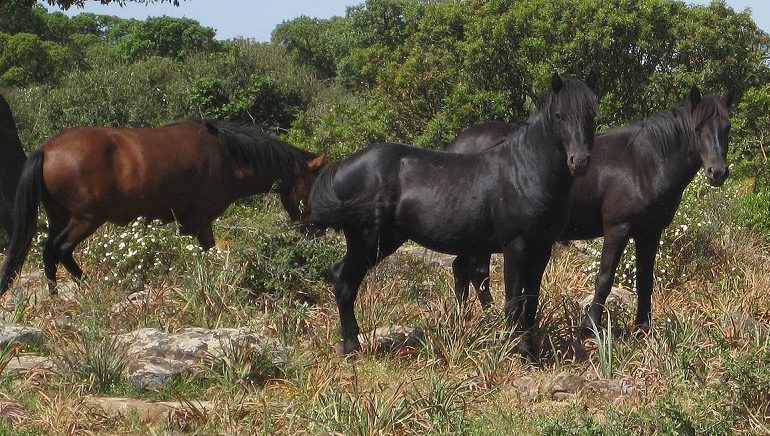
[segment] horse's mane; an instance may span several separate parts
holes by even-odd
[[[639,144],[636,140],[639,136],[644,135],[652,142],[659,145],[661,153],[665,155],[670,152],[678,145],[688,145],[693,137],[696,127],[715,116],[729,117],[726,107],[715,96],[709,95],[703,97],[693,111],[692,104],[688,101],[679,104],[673,108],[655,113],[643,121],[635,122],[629,127],[636,127],[640,129],[628,144]]]
[[[9,130],[16,131],[16,126],[14,118],[12,112],[8,103],[4,96],[0,93],[0,127],[4,128]]]
[[[307,169],[306,162],[318,156],[312,153],[298,148],[290,144],[263,132],[259,126],[242,122],[222,122],[200,121],[213,134],[217,135],[235,161],[254,168],[258,170],[277,169],[281,172],[288,175],[296,175],[303,174]]]

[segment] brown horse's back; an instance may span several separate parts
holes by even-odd
[[[217,191],[220,197],[229,179],[225,170],[227,155],[223,153],[216,136],[209,132],[203,123],[189,121],[153,129],[135,129],[84,127],[69,129],[47,142],[42,148],[45,156],[43,168],[44,184],[48,194],[46,205],[67,210],[71,216],[124,224],[140,216],[167,222],[177,218],[185,225],[184,218],[193,214],[217,215],[229,201],[229,198],[215,201],[206,192]]]

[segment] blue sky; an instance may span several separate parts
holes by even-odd
[[[103,5],[95,1],[87,1],[84,9],[73,8],[66,12],[69,15],[85,12],[107,15],[115,15],[126,18],[144,19],[150,16],[163,16],[186,17],[197,20],[203,25],[217,29],[217,39],[228,39],[239,36],[252,38],[261,41],[269,41],[272,30],[282,22],[303,15],[321,18],[344,15],[347,6],[364,3],[363,1],[343,0],[185,0],[180,7],[175,7],[167,3],[161,4],[144,5],[131,2],[122,7],[115,4]],[[766,0],[727,0],[726,3],[738,11],[751,8],[753,18],[764,31],[770,33],[770,2]],[[710,0],[687,0],[691,4],[708,4]],[[49,11],[57,9],[49,7]]]

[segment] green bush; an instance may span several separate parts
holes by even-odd
[[[765,185],[758,188],[757,190],[741,198],[738,209],[737,224],[754,229],[770,241],[770,186]]]

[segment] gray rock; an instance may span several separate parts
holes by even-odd
[[[587,396],[593,396],[602,401],[613,401],[627,395],[635,393],[636,389],[632,385],[630,381],[625,379],[607,379],[592,381],[586,384],[584,390],[584,394]]]
[[[546,381],[542,391],[547,398],[557,400],[563,400],[576,397],[577,394],[588,384],[588,380],[578,375],[567,372],[562,372]]]
[[[13,343],[34,344],[39,344],[43,342],[44,336],[42,330],[37,328],[4,323],[0,320],[0,348],[4,348]]]
[[[395,326],[380,327],[371,332],[359,334],[358,338],[363,347],[372,349],[378,352],[388,352],[403,347],[415,347],[419,346],[424,337],[424,331],[419,327],[407,327],[393,325]]]
[[[5,367],[3,371],[7,373],[9,372],[26,373],[39,370],[48,371],[52,370],[55,366],[54,362],[51,358],[43,356],[21,354],[12,358]]]
[[[437,265],[446,268],[451,268],[454,260],[456,256],[437,252],[428,249],[420,246],[403,246],[397,250],[397,253],[409,255],[420,259],[425,263],[429,265]]]
[[[15,380],[18,382],[28,382],[32,384],[39,384],[45,381],[55,368],[55,363],[50,357],[22,354],[12,358],[3,369],[1,373],[16,376],[21,376],[24,380]]]
[[[630,381],[626,379],[612,379],[590,380],[578,375],[567,372],[562,372],[546,381],[543,385],[542,392],[547,398],[555,400],[567,400],[578,396],[592,398],[606,402],[611,402],[623,397],[637,392]]]
[[[116,343],[125,349],[127,360],[126,375],[129,381],[142,388],[160,388],[183,373],[200,371],[209,365],[220,360],[235,349],[247,349],[266,354],[276,366],[285,366],[288,362],[288,356],[285,348],[277,340],[269,338],[244,328],[224,328],[212,330],[201,328],[187,328],[175,333],[166,333],[150,328],[144,328],[133,332],[117,336]]]
[[[147,306],[149,297],[149,291],[145,290],[140,290],[142,291],[135,292],[127,296],[125,300],[117,303],[111,308],[110,313],[114,315],[125,313],[129,313],[143,308]]]
[[[539,394],[539,386],[538,382],[534,377],[530,376],[523,376],[512,381],[512,386],[526,398],[531,399],[535,399]]]
[[[735,311],[730,314],[730,321],[736,331],[746,335],[752,335],[758,331],[763,332],[766,328],[755,317],[740,311]]]
[[[633,291],[624,288],[612,287],[604,306],[609,310],[614,319],[621,317],[625,317],[632,313],[635,309],[637,300],[637,294]],[[588,308],[593,298],[593,294],[588,295],[580,301],[581,307]],[[615,321],[612,325],[618,325]],[[606,316],[604,316],[605,321],[606,323]]]
[[[152,425],[163,425],[171,421],[180,423],[185,422],[202,413],[209,413],[214,411],[214,404],[207,401],[169,402],[156,402],[130,398],[112,397],[86,397],[84,403],[92,407],[100,409],[103,414],[109,417],[127,417],[135,414],[141,422]]]

